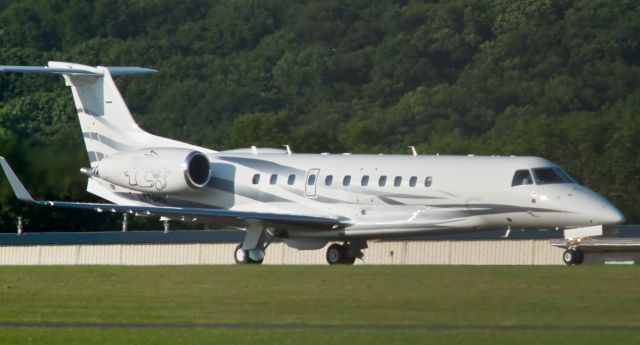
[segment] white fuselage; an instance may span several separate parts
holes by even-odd
[[[515,171],[542,168],[560,169],[553,162],[536,157],[451,156],[295,154],[277,153],[235,153],[218,152],[207,154],[211,164],[211,179],[205,188],[187,193],[151,194],[128,191],[119,195],[125,195],[129,202],[159,206],[213,207],[239,211],[265,212],[348,218],[348,225],[324,231],[308,231],[302,228],[284,228],[292,237],[333,238],[355,237],[376,238],[445,232],[503,228],[535,228],[562,229],[601,224],[615,224],[624,219],[620,212],[600,195],[572,181],[513,185]]]

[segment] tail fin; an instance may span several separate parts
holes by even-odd
[[[120,152],[153,147],[177,147],[197,149],[203,151],[209,151],[202,148],[177,141],[153,135],[143,130],[137,125],[111,76],[153,73],[157,70],[137,67],[94,67],[71,63],[50,61],[47,67],[31,66],[0,66],[0,72],[41,73],[63,74],[66,85],[71,88],[87,152],[92,166],[104,157]]]

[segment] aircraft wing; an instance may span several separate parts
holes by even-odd
[[[265,226],[280,226],[302,228],[335,229],[348,224],[348,219],[344,218],[321,217],[279,213],[268,213],[239,211],[211,208],[195,208],[125,205],[106,203],[93,203],[37,200],[33,199],[8,163],[5,158],[0,157],[0,164],[17,198],[24,202],[44,206],[83,209],[89,209],[100,212],[118,212],[142,215],[152,215],[163,216],[171,219],[186,220],[208,220],[214,223],[239,227],[246,227],[248,220],[258,220],[263,222]]]

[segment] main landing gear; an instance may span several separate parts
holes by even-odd
[[[356,258],[362,258],[363,254],[361,250],[367,248],[367,244],[363,241],[364,242],[354,242],[341,244],[335,243],[330,245],[327,250],[326,254],[326,258],[327,262],[331,265],[340,264],[344,264],[351,265],[355,263]]]
[[[265,252],[274,237],[273,229],[264,227],[261,221],[255,220],[248,220],[247,223],[245,238],[241,244],[237,246],[234,252],[234,259],[237,264],[261,264],[263,261],[265,256]]]
[[[569,248],[564,252],[563,256],[563,260],[566,265],[579,265],[583,262],[584,258],[584,254],[577,248]]]
[[[237,265],[238,264],[260,264],[263,262],[264,258],[264,253],[261,254],[262,258],[258,259],[254,259],[250,257],[250,252],[242,249],[242,244],[239,244],[236,248],[234,252],[234,259]]]

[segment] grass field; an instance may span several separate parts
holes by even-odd
[[[438,266],[359,266],[339,267],[317,266],[200,266],[129,267],[115,266],[38,266],[34,267],[0,267],[0,344],[228,344],[232,343],[293,344],[361,343],[365,344],[420,343],[492,344],[507,343],[599,344],[603,343],[636,344],[640,341],[640,271],[635,267],[588,266],[576,267],[460,267]]]

